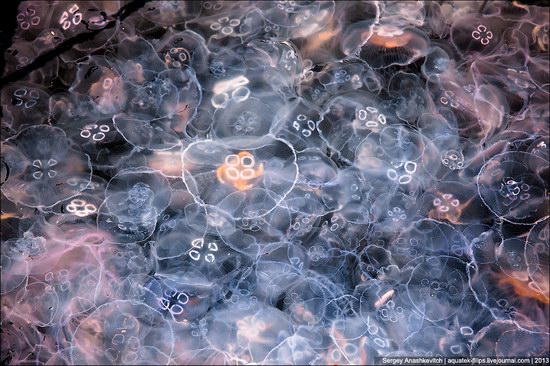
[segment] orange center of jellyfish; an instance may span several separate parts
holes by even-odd
[[[252,187],[255,179],[264,174],[264,168],[262,162],[257,166],[254,156],[248,152],[242,151],[241,153],[228,155],[225,159],[224,163],[216,170],[217,179],[222,183],[231,185],[238,190],[246,190]]]

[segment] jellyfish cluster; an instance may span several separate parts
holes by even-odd
[[[379,357],[416,356],[475,357],[549,357],[549,150],[549,7],[513,1],[128,1],[22,1],[17,7],[11,44],[6,48],[1,93],[1,363],[6,364],[303,364],[375,364]]]

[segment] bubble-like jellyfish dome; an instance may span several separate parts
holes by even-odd
[[[240,0],[230,1],[92,0],[43,1],[3,1],[0,143],[0,363],[8,365],[366,365],[409,364],[549,364],[550,278],[549,274],[550,170],[550,5],[544,1],[497,1]]]

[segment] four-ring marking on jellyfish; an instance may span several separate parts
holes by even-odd
[[[17,19],[20,23],[20,25],[21,29],[25,30],[30,29],[31,25],[35,26],[39,24],[41,19],[40,18],[40,17],[36,15],[36,10],[32,8],[28,7],[25,11],[20,13],[17,15]]]
[[[363,109],[357,110],[356,114],[356,118],[368,128],[374,128],[380,125],[385,125],[387,121],[385,115],[379,112],[378,108],[368,106]]]
[[[189,251],[189,255],[192,259],[196,261],[200,260],[201,255],[201,251],[203,251],[204,243],[204,238],[197,238],[192,241],[192,245],[193,249]],[[215,260],[215,256],[212,252],[218,252],[218,245],[214,242],[209,242],[207,245],[206,253],[204,256],[204,260],[212,264]]]
[[[250,152],[242,151],[237,154],[231,154],[226,157],[224,163],[216,171],[217,178],[221,183],[228,184],[239,190],[246,190],[253,187],[255,179],[263,175],[264,171],[263,163],[257,164],[254,157]]]
[[[184,310],[183,306],[187,304],[190,300],[188,295],[184,292],[180,292],[174,289],[169,289],[164,291],[165,297],[159,298],[159,304],[163,310],[169,310],[172,314],[177,315],[182,314]]]
[[[97,208],[96,206],[81,199],[73,199],[67,206],[67,211],[79,217],[85,217],[93,213],[97,213]]]
[[[59,24],[63,26],[61,27],[65,30],[69,29],[72,25],[77,25],[81,23],[82,19],[82,15],[79,11],[80,8],[79,8],[77,4],[74,4],[67,8],[67,11],[64,11],[59,21]]]
[[[472,37],[477,40],[480,40],[481,44],[486,45],[488,44],[493,37],[493,33],[491,31],[487,30],[487,27],[481,24],[477,26],[477,30],[472,31]]]
[[[49,159],[46,163],[46,161],[42,162],[42,160],[33,160],[32,164],[37,170],[32,174],[33,178],[37,180],[41,179],[44,175],[44,171],[45,172],[49,178],[53,178],[57,175],[57,171],[51,168],[58,164],[57,160],[53,159]]]
[[[106,135],[104,134],[110,131],[110,127],[106,125],[89,124],[84,127],[80,132],[80,136],[87,139],[91,137],[92,137],[92,140],[96,141],[100,141],[104,139]],[[99,132],[96,132],[92,134],[92,131],[98,129],[99,129]]]

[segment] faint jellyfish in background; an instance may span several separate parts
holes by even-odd
[[[407,285],[407,291],[410,300],[417,311],[431,321],[439,321],[450,318],[459,311],[462,305],[465,295],[468,290],[466,271],[466,263],[456,258],[443,256],[439,257],[427,257],[419,259],[419,263],[411,273],[411,277]]]
[[[477,169],[468,169],[473,161],[479,158],[480,149],[478,145],[463,137],[459,137],[455,135],[437,137],[428,143],[423,152],[422,158],[424,169],[433,177],[439,180],[449,180],[454,179],[465,174],[473,178],[478,173]]]
[[[396,114],[398,118],[411,124],[413,124],[420,115],[428,109],[428,95],[424,90],[420,78],[414,74],[400,72],[393,75],[389,82],[388,89],[390,94],[397,101]]]
[[[211,55],[211,51],[207,47],[203,38],[194,32],[187,30],[179,32],[170,27],[165,34],[159,40],[154,46],[159,56],[169,68],[182,68],[186,66],[191,67],[199,75],[208,71],[208,60]]]
[[[548,224],[549,220],[548,218],[534,225],[528,235],[524,251],[524,255],[527,265],[527,271],[529,274],[531,281],[529,285],[548,298],[549,296],[549,287],[550,285],[548,276],[549,250],[549,244],[550,234]]]
[[[63,200],[76,195],[85,188],[73,187],[65,183],[71,178],[82,179],[90,181],[91,175],[90,161],[88,156],[73,149],[68,144],[65,133],[60,128],[48,126],[35,126],[26,129],[16,136],[5,141],[2,145],[2,153],[5,162],[10,170],[10,176],[1,188],[3,193],[11,200],[31,207],[52,206]]]
[[[355,159],[355,151],[362,139],[370,133],[372,129],[382,128],[388,121],[389,115],[380,104],[378,99],[370,93],[361,90],[357,90],[338,95],[330,99],[323,107],[321,115],[321,121],[317,124],[321,137],[331,149],[338,153],[340,158],[350,163]]]
[[[484,207],[478,195],[476,187],[473,183],[465,184],[459,182],[445,181],[437,184],[425,191],[419,200],[419,212],[428,217],[440,221],[445,221],[455,225],[481,223],[493,219],[490,211]]]
[[[453,62],[450,57],[445,50],[439,47],[435,46],[430,48],[427,52],[424,62],[421,68],[423,75],[427,78],[438,75],[445,72]]]
[[[317,124],[320,118],[320,112],[318,107],[304,99],[299,99],[280,108],[280,112],[276,113],[270,129],[270,132],[276,137],[287,140],[297,151],[301,151],[307,148],[320,148],[324,143],[321,139],[317,128]]]
[[[219,138],[238,136],[264,136],[269,132],[275,113],[272,109],[283,103],[277,103],[275,97],[267,103],[268,99],[250,97],[245,100],[230,102],[225,109],[218,109],[214,112],[212,126],[212,133],[214,137]]]
[[[154,24],[166,27],[173,26],[184,23],[189,20],[198,15],[201,9],[200,3],[191,2],[165,1],[157,0],[159,1],[153,1],[148,4],[139,10],[140,15]]]
[[[537,326],[528,326],[524,328],[511,320],[496,320],[482,329],[473,340],[471,354],[480,357],[486,356],[511,357],[516,354],[521,354],[527,356],[542,356],[547,354],[548,334]]]
[[[47,109],[49,94],[44,88],[37,84],[26,82],[18,82],[10,85],[2,89],[1,97],[3,117],[1,123],[1,141],[18,133],[27,127],[43,123],[46,118],[44,113]]]
[[[109,183],[106,190],[106,200],[98,209],[97,223],[99,229],[113,233],[112,242],[124,244],[146,239],[152,235],[158,219],[165,208],[170,204],[171,198],[170,186],[166,177],[158,171],[142,168],[131,168],[120,171]]]
[[[478,191],[484,204],[496,215],[510,222],[520,224],[534,224],[548,215],[548,198],[545,193],[548,189],[547,184],[542,177],[548,170],[548,161],[531,154],[520,152],[509,152],[493,156],[482,168],[477,178]]]
[[[70,356],[73,363],[84,364],[109,363],[134,363],[139,359],[143,361],[158,364],[168,364],[173,349],[174,339],[172,327],[168,321],[163,318],[161,314],[150,307],[144,304],[126,300],[119,300],[104,304],[97,308],[90,316],[80,323],[76,329],[71,343],[72,347]]]

